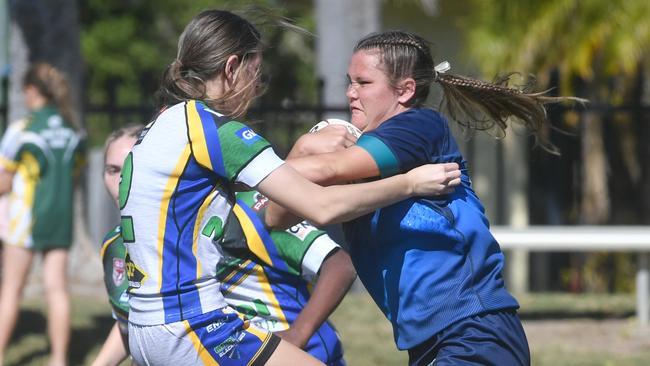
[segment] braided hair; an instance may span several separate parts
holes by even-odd
[[[530,92],[532,84],[520,88],[508,86],[512,73],[491,82],[487,82],[465,76],[436,72],[428,41],[419,36],[410,32],[392,30],[384,32],[370,34],[358,42],[353,51],[378,52],[380,63],[393,88],[397,88],[398,83],[405,78],[413,78],[416,85],[415,93],[408,107],[419,107],[423,106],[430,92],[430,85],[435,82],[441,86],[443,93],[441,108],[454,120],[462,126],[474,130],[488,131],[499,137],[504,137],[508,125],[508,121],[512,116],[514,121],[523,125],[535,138],[541,146],[551,152],[556,152],[555,148],[541,130],[547,122],[546,104],[569,100],[582,102],[586,100],[572,97],[548,97],[544,92],[538,93]]]

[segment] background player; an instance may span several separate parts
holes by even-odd
[[[96,358],[91,366],[111,366],[118,365],[128,357],[128,296],[127,292],[128,284],[126,269],[126,247],[123,242],[119,225],[106,235],[100,253],[103,265],[104,281],[112,310],[113,317],[116,321]],[[117,205],[119,197],[119,182],[124,161],[138,137],[144,126],[139,124],[125,126],[115,131],[105,141],[103,180],[108,191]]]
[[[10,193],[8,205],[8,225],[3,242],[2,283],[0,297],[0,364],[3,363],[4,354],[17,319],[19,304],[30,267],[35,253],[43,253],[43,277],[48,313],[47,329],[51,348],[49,366],[66,365],[70,334],[70,305],[67,270],[69,248],[72,244],[73,192],[73,181],[84,161],[81,146],[82,135],[73,112],[67,81],[62,73],[49,64],[37,63],[29,68],[23,79],[23,89],[26,106],[30,112],[29,116],[10,129],[3,137],[0,154],[0,194]]]

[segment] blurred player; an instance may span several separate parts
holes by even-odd
[[[3,364],[4,352],[8,344],[16,322],[22,292],[35,254],[40,253],[43,257],[43,277],[48,313],[47,331],[51,344],[50,366],[66,365],[70,334],[70,303],[67,272],[69,250],[73,237],[73,182],[83,161],[81,133],[72,109],[69,86],[63,74],[51,65],[38,62],[29,68],[23,79],[24,102],[30,112],[29,116],[7,130],[2,140],[0,155],[0,194],[9,193],[8,214],[9,223],[3,239],[2,283],[0,297],[0,364]]]

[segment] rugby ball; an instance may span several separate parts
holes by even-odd
[[[358,138],[363,133],[358,128],[351,123],[344,120],[332,118],[331,119],[327,119],[319,122],[310,129],[309,132],[312,133],[316,132],[324,128],[329,125],[342,125],[346,127],[349,133]]]

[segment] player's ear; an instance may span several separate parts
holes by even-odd
[[[401,81],[400,82],[397,90],[399,103],[404,104],[408,104],[415,94],[416,86],[415,80],[412,78],[406,78]]]
[[[228,57],[225,65],[224,72],[225,79],[231,84],[234,84],[238,71],[240,64],[238,55],[232,55]]]

